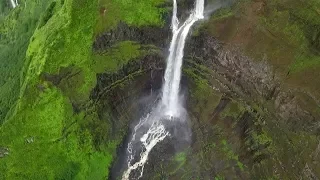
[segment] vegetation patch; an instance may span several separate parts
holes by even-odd
[[[161,6],[167,1],[163,0],[147,0],[149,1],[140,0],[136,1],[132,0],[101,0],[99,3],[100,12],[99,13],[99,17],[97,22],[96,31],[95,29],[96,34],[110,30],[116,26],[120,21],[124,22],[129,25],[138,27],[150,25],[155,26],[162,26],[164,23],[163,19],[163,15],[167,12],[167,9]]]
[[[140,45],[134,42],[128,41],[122,41],[124,42],[120,42],[104,52],[100,52],[99,54],[93,54],[93,67],[96,73],[110,72],[115,72],[119,69],[125,65],[131,60],[137,59],[137,58],[141,56]]]
[[[104,179],[108,177],[110,166],[116,153],[116,149],[126,131],[122,130],[118,137],[112,135],[110,122],[114,117],[110,114],[101,120],[96,108],[90,109],[79,109],[76,105],[84,105],[90,102],[89,97],[90,93],[96,84],[96,74],[105,72],[115,73],[130,61],[139,58],[144,51],[140,50],[140,45],[129,41],[119,42],[110,49],[100,54],[93,54],[91,45],[100,23],[104,25],[100,32],[113,28],[120,20],[133,26],[162,25],[162,15],[165,11],[157,6],[163,4],[161,0],[136,2],[130,1],[115,1],[60,0],[56,1],[20,1],[21,5],[27,2],[27,6],[19,6],[10,12],[8,16],[1,14],[0,23],[0,47],[1,64],[6,64],[0,68],[0,124],[4,122],[0,129],[0,147],[8,147],[8,153],[5,157],[0,159],[0,179]],[[104,4],[111,4],[105,9],[108,17],[112,21],[107,21],[101,17],[105,11],[99,8]]]

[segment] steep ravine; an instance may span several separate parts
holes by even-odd
[[[187,87],[188,91],[186,98],[191,122],[193,142],[190,147],[177,151],[174,145],[174,140],[167,140],[154,150],[145,171],[144,179],[160,178],[179,179],[190,179],[194,178],[207,179],[218,178],[233,179],[237,178],[248,179],[283,178],[288,179],[303,178],[315,178],[319,173],[318,158],[319,145],[318,136],[319,130],[317,125],[320,113],[313,110],[318,108],[317,99],[308,92],[290,88],[284,83],[281,76],[277,74],[266,60],[258,61],[245,55],[237,45],[224,44],[209,33],[205,23],[188,41],[186,50],[187,54],[184,65],[184,83]],[[303,105],[307,102],[308,106]]]
[[[162,84],[168,45],[170,41],[170,25],[171,1],[142,1],[129,7],[119,1],[62,0],[55,3],[30,3],[30,8],[22,6],[15,8],[14,13],[0,27],[0,47],[6,47],[0,50],[9,60],[14,56],[18,67],[13,72],[28,71],[29,65],[21,68],[26,61],[36,65],[43,64],[44,68],[37,74],[31,74],[25,88],[18,89],[20,80],[17,75],[4,77],[12,77],[13,85],[17,90],[0,94],[0,118],[10,115],[6,120],[0,119],[0,179],[119,179],[124,169],[127,142],[130,137],[130,130],[139,118],[159,97]],[[317,15],[320,7],[315,1],[310,2],[310,11],[303,8],[301,0],[293,0],[289,4],[284,0],[241,0],[215,13],[203,21],[195,25],[187,39],[183,66],[182,89],[189,118],[188,127],[172,127],[178,129],[191,128],[191,142],[185,143],[173,138],[167,138],[153,149],[144,170],[143,179],[212,179],[216,180],[231,179],[320,179],[320,173],[320,110],[318,68],[319,35]],[[16,22],[16,16],[20,13],[29,15],[26,19],[19,15],[17,21],[29,28],[25,38],[18,39],[18,31],[7,32],[5,24],[23,30]],[[193,5],[193,0],[179,0],[179,17],[186,17]],[[11,39],[15,39],[10,48],[21,42],[23,48],[13,49],[14,55],[8,55],[6,42]],[[19,109],[14,113],[7,115],[7,111],[16,103],[15,99],[19,99]],[[0,89],[7,89],[9,80],[4,79]],[[137,11],[145,7],[151,11]],[[207,7],[215,1],[206,1]],[[12,96],[12,101],[2,106]],[[304,62],[310,58],[311,64]]]
[[[187,44],[183,83],[189,93],[185,93],[192,131],[192,146],[177,149],[177,142],[173,139],[167,139],[152,151],[148,165],[145,168],[145,174],[142,179],[164,178],[175,179],[191,179],[195,178],[208,179],[215,177],[230,179],[238,178],[243,179],[286,178],[290,179],[314,176],[318,173],[318,158],[317,153],[319,149],[317,137],[319,130],[315,124],[320,114],[312,111],[300,104],[301,92],[296,92],[281,86],[281,79],[275,75],[270,66],[265,61],[257,62],[242,54],[237,47],[226,46],[202,29],[197,35],[190,38]],[[316,104],[311,97],[309,97],[310,103]],[[120,168],[114,168],[116,175]],[[308,93],[302,96],[308,98]],[[161,73],[157,75],[161,77]]]

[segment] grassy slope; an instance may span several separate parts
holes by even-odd
[[[4,48],[0,49],[1,62],[9,65],[0,70],[1,74],[1,87],[0,102],[2,109],[1,120],[11,108],[6,121],[0,128],[0,146],[8,147],[10,154],[4,158],[0,159],[0,179],[103,179],[108,176],[108,167],[112,161],[112,157],[118,142],[104,142],[98,150],[93,144],[91,134],[86,126],[98,118],[94,113],[90,116],[85,116],[85,111],[75,114],[72,109],[71,100],[81,104],[89,101],[89,93],[95,85],[96,74],[105,71],[115,71],[131,59],[139,56],[139,45],[131,42],[121,42],[111,50],[101,55],[92,54],[91,47],[94,35],[112,29],[118,22],[123,21],[130,25],[136,26],[153,25],[162,25],[161,14],[163,10],[156,8],[163,0],[157,0],[136,2],[119,0],[115,1],[63,0],[65,1],[45,2],[28,1],[28,6],[15,9],[1,24],[1,34],[0,45]],[[58,74],[62,67],[71,67],[80,71],[75,77],[71,83],[66,85],[62,90],[41,78],[43,74]],[[131,9],[130,4],[136,7]],[[131,16],[126,15],[130,12]]]
[[[290,90],[294,91],[298,89],[302,94],[306,92],[313,94],[315,99],[319,99],[320,82],[318,77],[320,70],[319,24],[320,6],[319,1],[308,1],[294,0],[290,1],[282,0],[245,0],[239,1],[231,8],[221,10],[211,18],[209,22],[205,28],[214,36],[220,40],[228,44],[237,45],[241,48],[245,54],[257,60],[265,60],[274,67],[275,72],[282,77],[281,80],[284,88],[289,86]],[[292,179],[301,176],[301,171],[307,163],[311,167],[311,171],[317,175],[319,174],[319,166],[315,164],[311,165],[313,153],[317,147],[318,143],[318,137],[310,132],[303,132],[299,126],[295,126],[295,131],[291,130],[286,122],[279,125],[271,118],[265,120],[266,125],[259,127],[261,134],[257,136],[256,132],[251,133],[246,144],[254,154],[252,155],[260,161],[250,169],[254,178],[287,179]],[[308,103],[298,105],[311,111],[315,111],[319,112],[319,105],[314,103],[303,95],[297,95],[297,100]],[[274,169],[280,169],[285,167],[284,171],[275,173]],[[258,146],[268,148],[260,150]],[[265,105],[258,105],[256,109],[260,107]]]
[[[4,21],[3,20],[10,11],[10,7],[11,9],[9,2],[5,0],[1,0],[0,3],[0,21]]]
[[[319,18],[320,12],[320,6],[319,1],[314,0],[308,1],[296,0],[292,1],[280,0],[264,1],[266,0],[244,0],[237,2],[235,6],[227,10],[223,10],[211,19],[208,28],[213,35],[219,39],[228,43],[240,45],[248,55],[256,59],[266,59],[274,68],[277,73],[282,76],[287,84],[296,88],[302,88],[310,92],[319,97],[320,88],[319,78],[313,78],[319,76],[320,62],[320,48],[319,44],[320,40],[320,22]]]
[[[26,59],[25,55],[28,47],[30,37],[31,37],[37,24],[38,20],[40,16],[45,10],[50,1],[39,4],[31,0],[28,4],[28,9],[24,9],[19,7],[12,11],[8,16],[4,16],[0,24],[0,60],[2,65],[0,68],[0,77],[1,75],[0,84],[0,125],[4,120],[5,116],[11,107],[16,101],[18,97],[19,93],[20,81],[20,72],[23,66],[23,63]]]

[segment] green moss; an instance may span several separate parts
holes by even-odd
[[[295,73],[297,73],[307,69],[319,67],[320,65],[320,56],[315,55],[311,54],[307,54],[303,53],[305,54],[297,55],[295,60],[294,63],[291,64],[289,68],[290,68],[290,72]]]
[[[30,0],[27,7],[42,6],[43,10],[48,9],[34,33],[29,45],[25,42],[29,39],[23,40],[25,49],[18,53],[25,62],[23,71],[21,75],[22,82],[18,82],[16,86],[20,97],[15,110],[0,129],[0,145],[9,148],[10,154],[6,157],[0,160],[0,179],[105,179],[108,175],[108,170],[113,158],[115,147],[111,141],[102,151],[96,148],[91,134],[87,128],[83,128],[77,123],[84,119],[84,113],[74,114],[70,99],[88,98],[89,93],[95,84],[95,73],[91,67],[91,50],[96,14],[91,12],[97,12],[97,1],[75,0],[57,1],[55,5],[51,5],[47,9],[45,3],[40,5]],[[51,74],[59,74],[61,67],[75,67],[70,72],[80,72],[74,79],[62,80],[60,85],[61,91],[47,82],[40,80],[39,76],[44,73]],[[13,16],[3,27],[0,32],[7,32],[7,27],[17,26]],[[18,32],[25,29],[18,27],[9,32],[0,40],[7,40],[13,37],[9,33]],[[1,49],[3,58],[3,53],[16,54],[6,49]],[[26,23],[32,22],[35,28],[36,23],[27,18]],[[0,88],[9,88],[7,84]],[[18,41],[12,44],[17,46]],[[29,37],[34,32],[30,31]],[[17,67],[17,72],[22,70]],[[19,62],[22,68],[23,62]],[[38,17],[42,15],[39,11]],[[20,13],[24,12],[22,8]],[[25,9],[28,11],[33,9]]]
[[[243,163],[239,161],[238,155],[235,154],[228,144],[226,140],[222,140],[221,142],[222,146],[222,150],[225,154],[227,158],[227,159],[236,161],[236,164],[241,171],[245,171],[244,170],[245,167]]]
[[[211,20],[218,20],[222,19],[227,18],[234,15],[234,12],[233,12],[231,7],[226,7],[224,8],[218,9],[211,18]]]
[[[174,158],[176,160],[174,161],[181,162],[182,162],[186,160],[186,153],[184,152],[179,152],[181,153],[177,153]]]
[[[258,132],[254,131],[250,132],[250,133],[249,137],[245,143],[252,153],[253,152],[253,158],[259,159],[259,156],[269,156],[273,154],[274,152],[274,146],[272,138],[263,130],[262,132]],[[264,160],[265,159],[261,159],[260,162]]]
[[[224,176],[219,175],[215,177],[214,176],[214,180],[224,180],[225,179]]]
[[[170,166],[174,167],[172,170],[172,168],[168,171],[170,171],[169,174],[169,175],[173,175],[177,173],[185,164],[187,159],[187,156],[185,152],[180,152],[176,154],[173,159],[175,162]]]
[[[131,60],[135,59],[141,56],[140,45],[136,43],[129,41],[124,41],[115,45],[106,51],[98,54],[94,54],[92,60],[93,58],[93,67],[95,71],[99,73],[106,72],[115,72],[126,64]]]
[[[245,108],[238,103],[233,101],[229,103],[228,104],[222,112],[221,111],[220,117],[224,118],[227,117],[234,117],[232,118],[236,119],[242,115],[245,110]]]
[[[17,98],[18,100],[20,85],[21,85],[20,76],[19,76],[23,66],[25,59],[26,61],[25,55],[28,47],[29,41],[35,29],[40,18],[42,13],[45,11],[47,6],[52,1],[43,1],[39,2],[31,0],[33,1],[28,1],[28,6],[20,6],[16,8],[9,13],[9,11],[0,11],[0,62],[2,65],[0,69],[0,124],[4,121],[6,116],[8,112],[16,102]],[[3,8],[3,3],[9,3],[9,1],[2,1],[0,3],[0,9]],[[24,0],[20,2],[24,4]]]
[[[0,25],[1,38],[0,41],[0,49],[1,63],[8,65],[0,70],[1,76],[0,87],[1,91],[0,100],[1,105],[0,114],[0,122],[3,120],[7,113],[16,102],[18,97],[23,95],[27,85],[30,81],[36,84],[38,76],[43,73],[58,74],[60,67],[66,67],[75,65],[81,69],[83,84],[81,87],[71,88],[79,99],[86,100],[88,94],[95,84],[95,73],[104,71],[101,67],[114,71],[129,59],[138,56],[138,46],[128,42],[120,43],[113,48],[113,54],[109,59],[116,56],[119,62],[105,63],[107,61],[92,62],[97,59],[91,55],[91,48],[94,32],[99,23],[104,24],[100,32],[111,28],[123,20],[130,25],[142,26],[147,25],[160,25],[163,23],[162,16],[164,9],[158,7],[165,1],[159,0],[135,2],[118,0],[114,1],[107,0],[90,3],[84,0],[70,1],[49,1],[43,2],[29,1],[27,6],[20,6],[13,11]],[[104,19],[100,8],[106,8],[108,18]],[[4,89],[13,89],[13,91],[8,91]],[[14,115],[15,110],[11,111]],[[120,49],[116,52],[116,48]],[[37,30],[34,29],[38,26]]]
[[[66,97],[62,96],[61,92],[54,88],[48,88],[38,96],[33,104],[26,102],[23,105],[23,111],[19,111],[14,119],[5,123],[1,129],[1,139],[0,144],[10,148],[10,155],[0,161],[0,169],[2,176],[6,179],[87,179],[90,177],[95,177],[98,179],[104,179],[108,174],[107,168],[112,160],[112,153],[95,151],[90,133],[86,130],[79,131],[78,125],[71,123],[83,119],[83,113],[74,117],[71,104]],[[64,127],[69,128],[63,131]]]
[[[115,27],[118,23],[118,22],[122,21],[129,25],[139,27],[148,25],[161,26],[165,23],[162,18],[163,14],[167,11],[165,10],[167,9],[159,7],[166,1],[164,0],[152,0],[146,1],[140,0],[136,1],[132,0],[113,0],[115,1],[107,0],[102,0],[99,5],[100,11],[98,22],[96,28],[96,35],[104,31],[107,31]]]
[[[262,24],[271,31],[275,33],[280,35],[283,40],[295,51],[295,59],[292,63],[290,67],[293,73],[300,71],[306,70],[311,67],[315,66],[319,66],[319,41],[318,37],[320,24],[319,15],[320,2],[313,0],[306,2],[298,0],[288,3],[282,0],[274,0],[269,2],[267,7],[269,11],[267,16],[263,16]]]
[[[27,52],[27,58],[28,60],[25,65],[24,83],[21,94],[29,81],[37,81],[37,77],[44,72],[51,74],[58,74],[60,67],[66,67],[76,65],[81,69],[84,74],[85,80],[80,88],[74,89],[82,96],[86,96],[94,86],[95,79],[92,71],[90,68],[91,58],[90,60],[91,47],[93,39],[93,27],[95,24],[96,18],[95,13],[89,13],[97,11],[97,1],[89,3],[88,1],[82,0],[82,2],[72,1],[60,2],[55,9],[54,15],[46,22],[45,26],[39,27],[32,37],[33,41],[31,41]]]
[[[201,65],[196,65],[196,68],[192,67],[183,69],[184,74],[187,75],[191,83],[190,86],[192,86],[191,90],[190,88],[190,98],[196,101],[192,103],[194,107],[194,109],[193,107],[194,113],[198,113],[205,119],[207,119],[206,115],[207,116],[212,113],[212,109],[210,109],[210,107],[212,108],[216,107],[219,103],[221,98],[221,94],[213,89],[206,78],[208,72],[207,68]]]
[[[57,2],[55,1],[53,1],[49,6],[46,11],[43,15],[40,22],[39,23],[38,28],[40,28],[45,25],[48,21],[53,15],[54,13],[54,9],[56,5]]]
[[[241,0],[236,2],[229,8],[220,9],[211,17],[210,22],[206,27],[210,33],[219,39],[228,43],[233,43],[240,44],[246,54],[256,59],[267,59],[281,75],[285,76],[289,72],[290,75],[308,71],[312,68],[319,68],[320,31],[319,11],[320,5],[317,0],[312,0],[307,2],[300,0],[289,1],[283,0],[258,1],[252,0]],[[250,35],[246,34],[248,30]]]
[[[4,0],[0,0],[0,22],[4,21],[3,20],[10,11],[11,7],[9,5],[8,1]]]
[[[25,104],[26,108],[17,114],[15,119],[5,123],[1,129],[1,137],[3,137],[0,144],[10,147],[10,156],[1,161],[1,165],[6,164],[6,168],[0,170],[5,177],[9,179],[45,179],[54,177],[54,172],[60,171],[67,161],[66,153],[61,148],[61,144],[57,142],[61,135],[61,130],[65,121],[67,121],[71,118],[70,113],[71,107],[69,107],[59,92],[55,90],[47,90],[46,92],[42,93],[40,97],[36,99],[36,103],[32,105]],[[59,162],[55,161],[62,161],[58,163],[62,166],[49,167]],[[28,138],[34,139],[32,143],[27,143]],[[37,157],[37,163],[34,163],[34,157]],[[54,158],[50,158],[53,156],[57,156]]]

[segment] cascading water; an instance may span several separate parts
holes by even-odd
[[[18,1],[16,0],[10,0],[12,6],[14,9],[17,5],[18,7]]]
[[[176,0],[174,0],[174,7],[173,11],[172,24],[171,23],[173,33],[173,37],[170,46],[170,52],[169,56],[167,60],[167,67],[165,73],[165,83],[163,88],[162,103],[164,107],[164,111],[168,116],[173,117],[179,116],[179,111],[181,108],[181,104],[179,104],[179,92],[181,76],[181,69],[183,57],[183,52],[186,38],[191,27],[196,21],[203,18],[204,6],[204,0],[196,0],[195,8],[192,13],[189,17],[179,29],[179,22],[177,16],[177,7]]]
[[[171,25],[173,36],[171,42],[169,51],[170,51],[167,61],[167,65],[164,76],[165,82],[163,86],[161,100],[158,105],[154,107],[152,111],[140,120],[139,124],[135,126],[133,136],[128,145],[128,168],[124,173],[122,177],[123,180],[129,179],[130,175],[133,170],[139,170],[140,172],[138,179],[142,177],[143,173],[144,165],[148,160],[148,156],[154,146],[159,142],[160,142],[170,135],[168,131],[166,130],[164,121],[169,121],[181,118],[181,112],[183,108],[179,100],[179,94],[181,75],[181,71],[185,41],[191,26],[197,21],[204,18],[204,0],[196,0],[194,9],[186,21],[179,27],[179,21],[177,17],[177,4],[176,0],[173,0],[173,12]],[[140,154],[140,158],[138,161],[134,162],[136,151],[133,146],[138,143],[143,146]],[[137,142],[137,137],[141,138]]]

